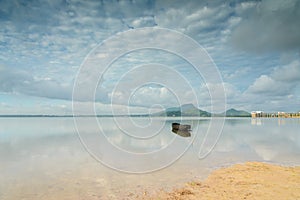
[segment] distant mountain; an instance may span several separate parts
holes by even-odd
[[[150,115],[153,116],[172,116],[179,117],[177,116],[205,117],[212,117],[210,116],[222,117],[226,116],[227,117],[251,117],[251,113],[242,110],[230,109],[225,112],[217,114],[213,114],[209,112],[199,109],[192,104],[185,104],[179,107],[174,107],[168,108],[163,111],[156,113]],[[109,115],[111,114],[103,115],[75,115],[77,116],[69,115],[6,115],[0,114],[0,118],[3,117],[124,117],[128,116],[133,117],[148,117],[149,115],[150,114],[146,114],[118,115]]]
[[[251,115],[250,113],[242,110],[237,110],[232,108],[226,111],[227,112],[222,113],[223,116],[230,117],[250,117]]]
[[[152,114],[155,116],[176,116],[174,117],[181,116],[191,116],[206,117],[210,117],[211,115],[211,113],[201,110],[197,108],[192,104],[185,104],[180,107],[174,107],[168,108],[164,111],[158,113]]]
[[[213,114],[203,110],[199,109],[192,104],[185,104],[180,107],[174,107],[168,108],[161,112],[152,114],[152,116],[172,116],[176,117],[181,116],[203,117],[211,117],[212,115],[218,117],[216,116],[223,117],[221,116],[232,117],[251,117],[251,114],[248,112],[242,110],[230,109],[223,113],[219,114]]]

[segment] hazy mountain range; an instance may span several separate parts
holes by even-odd
[[[251,115],[249,112],[241,110],[237,110],[232,108],[222,113],[213,113],[215,114],[200,109],[196,107],[192,104],[185,104],[179,107],[174,107],[168,108],[163,111],[157,113],[149,114],[152,116],[172,116],[176,117],[180,116],[201,117],[221,116],[232,117],[251,117]],[[73,115],[0,115],[0,117],[73,117]],[[148,114],[142,114],[122,115],[103,115],[99,114],[101,115],[97,115],[97,117],[108,117],[121,116],[126,117],[124,116],[141,117],[146,117],[150,115]],[[92,117],[96,115],[94,115],[76,115],[79,117]]]
[[[237,110],[232,108],[222,113],[215,113],[213,114],[209,112],[202,110],[196,107],[192,104],[185,104],[180,107],[174,107],[168,108],[164,111],[157,113],[151,114],[154,116],[191,116],[206,117],[217,116],[236,117],[250,117],[251,115],[249,112],[241,110]]]

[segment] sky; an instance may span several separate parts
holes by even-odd
[[[147,113],[174,106],[191,103],[204,110],[221,112],[223,107],[218,104],[226,102],[226,108],[234,108],[248,111],[259,110],[270,112],[284,111],[289,112],[300,112],[300,0],[238,1],[174,1],[169,0],[145,1],[39,0],[0,0],[0,114],[73,114],[72,105],[76,107],[77,114],[90,114],[92,107],[99,114]],[[179,45],[185,37],[195,42],[202,48],[204,57],[199,56],[198,61],[211,59],[210,66],[202,67],[199,74],[189,59],[173,52],[162,49],[148,48],[148,41],[156,40],[156,45],[173,48],[177,45],[176,51],[188,54],[197,51],[183,44],[181,50]],[[104,60],[127,48],[132,41],[139,45],[143,44],[145,48],[128,51],[120,56],[107,66],[102,65]],[[217,72],[208,77],[205,72],[216,66]],[[226,100],[213,97],[220,92],[226,95]],[[85,87],[76,88],[80,78],[85,82]],[[166,34],[154,35],[156,29],[165,30]],[[221,78],[222,82],[209,82],[217,75]],[[118,35],[134,34],[118,41]],[[88,91],[94,91],[92,98],[88,98]],[[174,34],[182,34],[182,39],[174,37]],[[87,72],[88,66],[93,64],[93,70]],[[136,33],[146,28],[144,35]],[[110,40],[114,46],[108,49]],[[85,80],[81,77],[86,71]],[[99,69],[106,69],[101,74]],[[97,57],[95,63],[90,61]],[[76,95],[74,99],[74,87]],[[105,46],[107,51],[103,52]]]

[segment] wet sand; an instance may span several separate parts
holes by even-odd
[[[201,180],[187,183],[184,187],[169,192],[163,191],[156,191],[155,194],[151,195],[138,196],[137,199],[168,199],[184,200],[188,199],[193,200],[223,199],[234,199],[238,200],[243,199],[249,199],[264,200],[268,199],[277,200],[293,200],[300,199],[300,166],[294,167],[287,167],[257,162],[248,162],[243,164],[236,164],[230,167],[216,170],[210,174],[206,180],[202,181]]]
[[[202,199],[206,200],[213,199],[253,199],[264,200],[268,199],[277,200],[295,200],[300,199],[300,166],[294,167],[287,167],[257,162],[249,162],[242,164],[237,164],[227,167],[214,170],[208,176],[204,176],[208,171],[196,171],[191,174],[187,173],[179,173],[178,169],[179,165],[154,173],[135,175],[115,172],[109,169],[99,167],[99,163],[94,163],[80,165],[77,171],[69,170],[53,174],[44,174],[43,180],[40,173],[36,178],[37,171],[32,172],[31,177],[27,177],[22,180],[13,181],[8,185],[1,185],[6,188],[0,196],[3,200],[35,199],[44,200],[52,200],[56,199],[71,200],[83,199],[90,200],[107,200],[122,199],[126,200],[141,199],[148,200],[167,199],[171,200],[190,199]]]

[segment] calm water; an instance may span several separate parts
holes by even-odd
[[[214,123],[208,119],[185,119],[170,118],[166,119],[158,118],[151,119],[145,118],[81,118],[77,120],[77,131],[72,118],[0,118],[0,199],[116,199],[132,193],[141,193],[146,190],[173,187],[193,179],[203,179],[214,169],[234,163],[249,161],[262,161],[287,165],[300,165],[300,119],[264,119],[236,118],[226,119],[221,132],[215,127],[222,127],[222,119],[215,119]],[[171,132],[171,122],[178,122],[192,125],[192,137],[186,138],[178,136]],[[124,173],[123,171],[140,174]],[[217,144],[213,146],[217,138]]]

